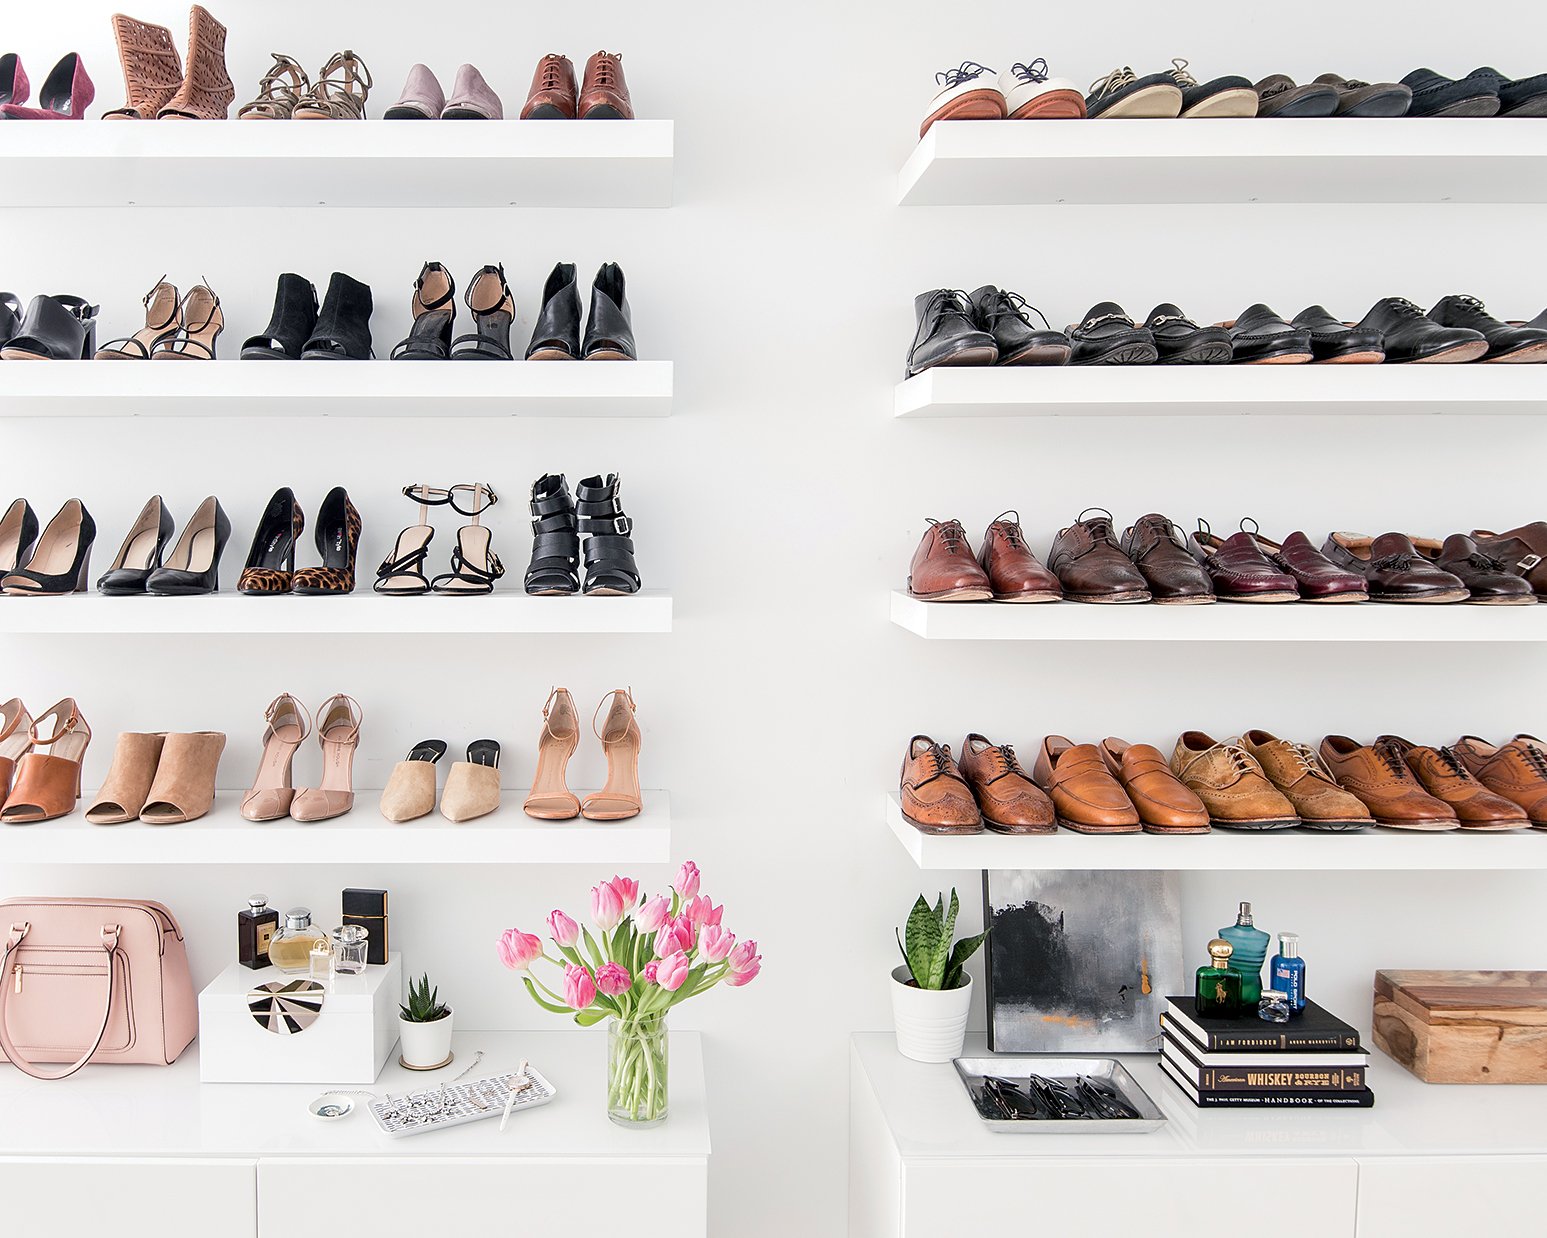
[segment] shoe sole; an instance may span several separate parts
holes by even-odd
[[[1462,822],[1460,827],[1463,832],[1506,832],[1529,828],[1531,823],[1525,817],[1517,820],[1492,821],[1488,822]]]
[[[1391,118],[1405,116],[1409,111],[1411,104],[1411,94],[1405,91],[1388,91],[1383,93],[1369,95],[1346,108],[1341,108],[1334,114],[1339,117],[1360,118]]]
[[[1547,116],[1547,94],[1529,99],[1509,110],[1497,113],[1501,118],[1520,117],[1536,117]]]
[[[1301,364],[1313,361],[1313,354],[1309,352],[1284,352],[1268,356],[1245,359],[1236,358],[1236,363],[1249,365],[1268,364]]]
[[[1076,90],[1055,90],[1036,97],[1009,114],[1008,119],[1013,120],[1046,119],[1075,119],[1084,118],[1086,114],[1084,97]]]
[[[1181,91],[1179,87],[1157,84],[1135,92],[1096,114],[1094,119],[1173,119],[1179,116],[1181,109]]]
[[[1300,828],[1314,832],[1354,832],[1375,825],[1374,821],[1369,819],[1318,820],[1312,821],[1301,818]]]
[[[1191,346],[1171,355],[1158,358],[1157,363],[1163,365],[1216,364],[1229,364],[1233,359],[1233,348],[1229,343],[1213,342]]]
[[[1239,88],[1224,91],[1204,99],[1192,107],[1180,113],[1180,118],[1249,118],[1257,116],[1259,99],[1256,92],[1249,88]]]
[[[1373,351],[1367,350],[1314,359],[1316,364],[1375,364],[1384,362],[1385,356],[1384,351]]]
[[[625,353],[617,350],[603,349],[584,354],[583,361],[631,361],[635,359]]]
[[[1003,835],[1015,836],[1024,835],[1050,835],[1058,833],[1056,823],[1043,826],[1018,826],[1002,825],[991,821],[984,817],[984,827],[987,831]]]
[[[1422,114],[1423,117],[1484,117],[1493,116],[1498,113],[1500,104],[1497,95],[1480,95],[1458,101],[1432,112]]]
[[[979,90],[967,93],[952,100],[925,120],[920,131],[921,139],[935,123],[943,121],[997,120],[1005,117],[1004,96],[997,90]]]
[[[961,349],[926,365],[909,371],[908,377],[912,377],[934,368],[962,366],[991,366],[996,362],[998,355],[997,349],[978,345],[973,345]]]
[[[1419,596],[1406,596],[1396,597],[1371,594],[1370,600],[1376,602],[1401,604],[1410,603],[1423,604],[1464,602],[1470,597],[1469,591],[1448,590],[1443,592]]]
[[[1170,598],[1152,597],[1153,603],[1157,605],[1170,606],[1213,604],[1218,600],[1214,594]]]
[[[1147,603],[1152,602],[1152,595],[1147,591],[1133,591],[1096,595],[1084,595],[1065,593],[1065,600],[1087,604],[1124,604]]]
[[[993,600],[991,590],[976,588],[959,589],[943,591],[931,594],[926,594],[909,591],[909,597],[928,602],[968,602]]]
[[[545,120],[564,120],[572,118],[567,114],[552,104],[544,104],[535,108],[522,119]]]
[[[1368,602],[1370,598],[1367,592],[1347,592],[1314,597],[1301,596],[1301,601],[1313,604],[1340,604]]]
[[[1278,818],[1230,821],[1214,818],[1210,819],[1212,827],[1247,832],[1267,832],[1295,828],[1301,824],[1300,818]]]
[[[466,108],[449,108],[442,113],[441,120],[488,120],[494,119],[474,109]]]
[[[1061,600],[1063,596],[1059,593],[1039,592],[1037,593],[1007,594],[992,594],[992,600],[997,603],[1016,604],[1035,604],[1057,602]]]
[[[586,120],[623,120],[627,119],[621,111],[615,107],[606,104],[593,107],[580,115],[579,119]]]
[[[1300,601],[1300,595],[1297,591],[1292,593],[1286,592],[1265,593],[1252,595],[1234,595],[1216,594],[1220,601],[1246,603],[1278,603]]]
[[[1077,365],[1146,365],[1155,364],[1158,360],[1158,351],[1153,344],[1132,343],[1120,345],[1098,356],[1083,358],[1071,363]]]
[[[1000,358],[997,364],[1001,366],[1058,366],[1067,364],[1072,352],[1072,347],[1063,345],[1050,345],[1040,344],[1031,346],[1024,351]]]
[[[1536,605],[1536,598],[1534,593],[1529,593],[1524,595],[1489,598],[1482,598],[1472,595],[1467,599],[1466,604],[1475,605],[1490,605],[1494,606],[1507,605]]]
[[[1496,357],[1484,358],[1483,364],[1530,364],[1547,362],[1547,341],[1527,345],[1513,352]]]
[[[1078,833],[1094,835],[1107,834],[1132,834],[1141,833],[1143,828],[1141,824],[1114,826],[1092,826],[1076,823],[1060,815],[1056,819],[1057,825]]]
[[[902,814],[906,822],[922,833],[935,836],[946,836],[977,835],[983,832],[983,825],[969,826],[956,826],[926,825],[912,818],[904,810]]]
[[[565,350],[557,349],[542,349],[525,358],[530,361],[570,361],[575,360],[574,356]]]
[[[1259,110],[1259,114],[1265,118],[1318,118],[1329,117],[1335,114],[1337,100],[1334,92],[1329,99],[1327,93],[1313,92],[1286,102],[1281,106],[1268,111]]]
[[[1141,828],[1143,833],[1157,835],[1195,835],[1212,833],[1210,825],[1181,827],[1159,826],[1144,823]]]
[[[1409,359],[1405,364],[1449,364],[1466,363],[1478,360],[1487,352],[1488,346],[1486,340],[1468,342],[1451,346],[1431,355]]]
[[[1401,821],[1384,820],[1377,817],[1374,822],[1383,828],[1404,830],[1411,832],[1453,832],[1461,828],[1459,822],[1454,820],[1446,821],[1405,822]]]

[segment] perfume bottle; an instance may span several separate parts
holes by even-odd
[[[1298,934],[1281,932],[1279,939],[1279,949],[1270,962],[1270,974],[1274,988],[1282,991],[1287,995],[1292,1013],[1298,1014],[1306,1008],[1305,985],[1305,964],[1300,955]]]
[[[1242,998],[1242,977],[1231,968],[1232,947],[1228,941],[1216,937],[1209,944],[1210,963],[1196,971],[1196,1009],[1199,1016],[1215,1018],[1236,1018],[1241,1014]]]
[[[238,913],[238,923],[239,962],[250,969],[262,969],[270,964],[269,951],[270,943],[278,924],[279,917],[277,912],[267,907],[267,896],[255,895],[249,898],[247,909]]]
[[[332,939],[335,969],[340,974],[357,975],[363,972],[367,966],[369,933],[365,928],[352,924],[346,924],[332,931]]]
[[[1230,967],[1242,977],[1241,1000],[1247,1007],[1255,1007],[1261,995],[1261,973],[1271,939],[1268,933],[1256,928],[1253,923],[1251,903],[1242,901],[1236,924],[1219,929],[1219,937],[1229,942],[1233,950]]]
[[[292,974],[308,974],[311,967],[310,954],[319,942],[326,948],[328,944],[327,935],[312,926],[310,909],[299,907],[287,911],[283,927],[276,931],[269,944],[269,957],[272,964],[284,972]]]
[[[1288,995],[1277,989],[1271,988],[1263,991],[1258,1005],[1257,1016],[1263,1021],[1273,1023],[1288,1023],[1293,1015]]]

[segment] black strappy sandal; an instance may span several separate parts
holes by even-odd
[[[515,314],[515,305],[501,264],[482,267],[468,287],[464,299],[474,318],[476,333],[457,338],[452,347],[451,358],[457,360],[513,360],[510,344],[510,335]],[[498,297],[494,299],[491,285],[497,279]]]
[[[416,281],[412,304],[413,320],[409,336],[393,348],[390,359],[423,360],[443,360],[450,356],[452,346],[456,285],[449,271],[439,262],[425,262]]]
[[[632,595],[639,591],[641,583],[634,557],[631,520],[623,511],[619,497],[619,480],[616,474],[608,474],[605,480],[599,475],[583,479],[577,488],[579,528],[586,536],[584,551],[585,573],[583,591],[586,596]]]
[[[180,309],[181,326],[154,346],[151,353],[151,360],[215,360],[218,339],[226,326],[219,297],[205,280],[184,294]]]
[[[378,568],[373,591],[390,596],[421,596],[430,593],[431,582],[422,569],[435,531],[429,523],[429,507],[450,504],[451,492],[421,484],[406,486],[401,493],[419,503],[419,522],[401,531],[391,554]]]
[[[487,595],[493,592],[495,582],[505,574],[504,566],[491,548],[489,529],[481,524],[481,512],[498,502],[498,497],[487,482],[452,486],[448,500],[454,510],[471,518],[472,523],[461,527],[457,534],[457,544],[451,555],[451,572],[437,577],[431,583],[431,591],[443,595]],[[457,491],[470,491],[475,498],[471,512],[456,503]]]
[[[580,592],[579,561],[580,547],[576,507],[564,475],[543,475],[532,485],[530,505],[533,535],[532,555],[525,577],[525,592],[535,596],[571,596]]]
[[[96,351],[95,360],[133,359],[149,360],[154,349],[175,336],[182,325],[182,309],[179,290],[162,276],[142,300],[146,311],[146,326],[132,336],[111,341]]]

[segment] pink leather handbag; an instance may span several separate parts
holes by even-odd
[[[0,900],[0,930],[5,945],[0,960],[0,1054],[34,1079],[63,1079],[88,1064],[172,1064],[197,1034],[197,1008],[181,930],[169,909],[150,901],[77,898],[36,898]],[[46,1072],[37,1063],[69,1063],[62,1071]]]

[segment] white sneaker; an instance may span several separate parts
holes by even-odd
[[[921,138],[937,120],[970,120],[1003,119],[1007,113],[1006,100],[993,70],[971,61],[965,61],[958,68],[936,74],[936,82],[943,86],[930,103],[931,110],[919,130]]]
[[[1009,119],[1061,119],[1084,118],[1086,114],[1083,92],[1069,79],[1048,77],[1046,60],[1040,57],[1027,64],[1017,62],[999,75],[998,86],[1006,101],[1006,109]]]

